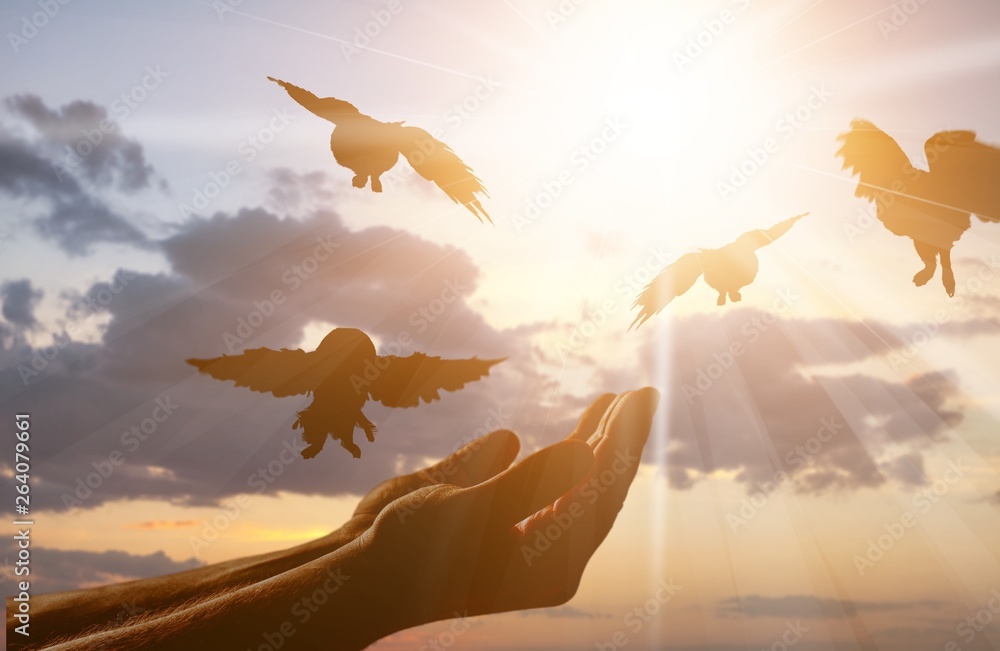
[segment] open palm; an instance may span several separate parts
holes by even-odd
[[[385,506],[360,541],[364,548],[365,565],[374,573],[364,584],[384,587],[378,597],[384,608],[400,618],[407,627],[446,618],[563,604],[574,595],[587,562],[610,530],[637,470],[659,396],[654,389],[645,389],[616,396],[603,395],[586,410],[577,427],[565,440],[536,453],[494,477],[474,485],[435,484],[422,486]]]

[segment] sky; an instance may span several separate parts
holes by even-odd
[[[987,607],[1000,584],[1000,375],[1000,230],[977,220],[954,249],[958,294],[950,299],[937,278],[917,289],[910,278],[922,267],[911,242],[884,229],[836,155],[839,135],[857,118],[870,120],[899,142],[916,166],[926,168],[924,142],[939,130],[970,129],[985,143],[1000,143],[1000,5],[986,0],[633,2],[574,0],[283,2],[69,2],[40,20],[41,3],[16,0],[1,7],[3,74],[0,87],[0,394],[5,413],[33,414],[33,473],[40,591],[56,591],[154,575],[290,546],[324,534],[347,518],[359,496],[383,479],[423,467],[498,424],[519,433],[524,454],[564,437],[584,407],[600,393],[655,385],[663,397],[640,472],[613,531],[590,563],[577,596],[564,607],[433,624],[382,640],[376,649],[417,648],[454,638],[454,648],[496,649],[694,649],[923,649],[1000,647],[1000,615]],[[277,399],[198,376],[184,360],[263,346],[312,349],[333,326],[362,328],[382,352],[507,359],[486,378],[419,410],[365,409],[381,433],[358,461],[333,448],[312,461],[281,461],[302,397]],[[329,153],[329,125],[300,108],[267,75],[349,101],[374,118],[423,126],[453,147],[487,185],[493,225],[481,223],[400,162],[381,194],[356,189]],[[760,252],[761,272],[738,304],[717,307],[713,291],[701,282],[636,331],[631,303],[655,273],[684,253],[716,246],[807,211],[789,233]],[[82,488],[117,453],[125,463]],[[13,490],[12,466],[1,460],[4,491]],[[980,632],[963,622],[991,616]],[[0,586],[11,591],[9,561]]]

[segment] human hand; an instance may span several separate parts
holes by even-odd
[[[358,537],[372,525],[379,514],[388,504],[420,489],[440,484],[449,484],[464,488],[482,483],[509,467],[519,453],[520,443],[516,435],[506,430],[496,430],[469,443],[442,460],[418,471],[386,480],[376,486],[360,500],[351,518],[328,537],[336,540],[335,548],[342,546]]]
[[[429,622],[453,617],[559,605],[569,600],[575,593],[587,562],[611,529],[638,468],[641,451],[647,439],[658,400],[658,392],[649,388],[616,396],[604,395],[587,408],[576,429],[563,441],[542,450],[487,481],[465,487],[448,484],[424,485],[385,506],[353,550],[363,561],[353,587],[365,586],[365,600],[378,606],[378,616],[385,619],[383,634]]]
[[[383,483],[361,501],[354,518],[358,529],[377,512],[371,525],[355,539],[332,552],[292,566],[278,574],[135,623],[78,637],[52,648],[69,651],[101,649],[174,649],[210,645],[216,648],[244,648],[258,644],[262,634],[278,635],[288,650],[327,647],[358,650],[390,633],[439,619],[561,604],[572,598],[588,560],[610,530],[636,472],[658,399],[656,391],[647,389],[618,396],[605,395],[593,403],[566,440],[538,452],[503,472],[517,453],[516,436],[498,431],[424,471]],[[323,617],[299,617],[309,599],[313,609],[323,607]],[[443,476],[456,483],[438,483]]]

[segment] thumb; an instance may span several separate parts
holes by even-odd
[[[489,522],[499,527],[510,527],[543,508],[571,490],[589,471],[593,463],[592,449],[582,441],[565,440],[533,454],[492,479],[464,491],[471,503],[471,507],[489,513]]]

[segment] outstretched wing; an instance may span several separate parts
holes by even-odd
[[[335,124],[342,119],[361,115],[358,109],[348,102],[334,98],[320,98],[311,92],[287,82],[268,76],[267,78],[284,88],[291,97],[298,103],[314,114]]]
[[[633,304],[632,309],[639,306],[640,312],[628,329],[638,328],[650,318],[664,309],[672,300],[688,291],[702,274],[703,270],[699,254],[693,252],[684,255],[667,267],[649,283]]]
[[[448,145],[435,138],[428,132],[417,127],[400,127],[401,136],[397,148],[415,170],[424,178],[433,182],[451,198],[454,202],[464,204],[481,222],[484,218],[492,223],[491,219],[481,204],[477,195],[489,196],[481,181]]]
[[[420,401],[429,402],[440,399],[439,390],[458,391],[466,384],[480,379],[488,374],[492,366],[504,360],[456,359],[443,359],[416,353],[408,357],[386,356],[380,357],[379,364],[382,370],[369,387],[371,397],[390,407],[413,407],[419,405]]]
[[[740,236],[735,243],[739,246],[744,246],[752,250],[756,250],[773,242],[789,231],[798,220],[810,214],[807,212],[785,220],[768,229],[759,229]]]
[[[843,167],[859,177],[859,184],[854,195],[874,201],[910,178],[913,169],[908,157],[894,139],[867,120],[854,120],[851,125],[851,130],[840,135],[837,140],[843,143],[836,155],[843,158]]]
[[[1000,148],[977,141],[975,131],[949,131],[936,134],[925,143],[925,150],[931,175],[930,179],[935,201],[964,213],[972,213],[985,222],[1000,222]]]
[[[197,367],[199,371],[220,380],[233,380],[237,386],[246,387],[258,392],[269,392],[279,397],[311,393],[330,372],[324,361],[324,357],[314,352],[285,349],[277,351],[266,348],[249,349],[240,355],[226,355],[211,359],[187,359],[187,363]]]

